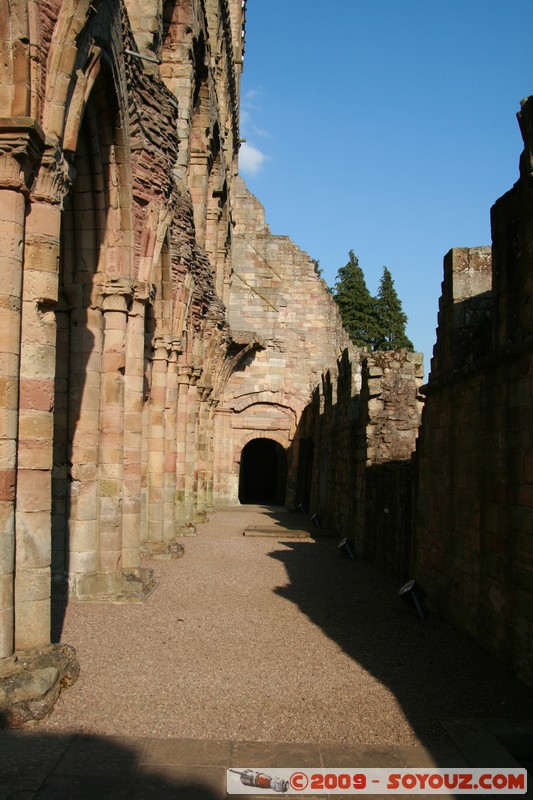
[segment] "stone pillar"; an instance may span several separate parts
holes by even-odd
[[[126,371],[124,381],[124,468],[123,491],[122,538],[123,568],[129,572],[140,569],[142,462],[142,428],[144,401],[144,381],[145,315],[147,304],[151,300],[153,289],[151,284],[138,282],[135,286],[133,301],[129,314],[126,342]]]
[[[206,212],[206,234],[205,249],[213,269],[213,272],[215,276],[217,293],[221,296],[219,289],[220,284],[218,277],[217,261],[218,253],[218,231],[221,212],[218,197],[211,197]]]
[[[27,186],[31,180],[32,170],[44,147],[44,135],[35,121],[28,118],[0,120],[0,240],[2,244],[0,252],[0,272],[1,276],[0,295],[0,660],[12,656],[14,648],[14,582],[15,560],[15,505],[18,423],[18,389],[21,331],[21,303],[26,201],[28,195]],[[21,487],[23,502],[30,504],[33,488],[29,475]],[[40,493],[44,487],[40,486],[35,489]]]
[[[176,498],[177,476],[177,426],[178,404],[178,360],[179,354],[182,350],[182,339],[172,339],[171,344],[171,351],[167,377],[167,393],[165,409],[165,417],[166,421],[165,434],[164,496],[163,508],[164,512],[164,542],[174,541],[176,536]]]
[[[147,516],[148,552],[157,554],[164,549],[164,521],[163,517],[164,499],[165,447],[166,442],[165,429],[165,410],[167,395],[167,377],[170,349],[170,341],[168,337],[158,336],[154,339],[153,347],[152,380],[149,413],[149,447],[147,481]]]
[[[205,491],[206,501],[206,511],[212,509],[213,505],[214,464],[214,433],[215,417],[218,401],[211,395],[208,401],[207,429],[206,432],[206,487]]]
[[[125,534],[123,526],[124,510],[129,523],[134,515],[135,504],[131,494],[132,487],[139,486],[137,475],[133,468],[134,479],[132,485],[126,482],[125,454],[127,441],[130,456],[132,440],[124,435],[127,421],[129,434],[136,415],[140,425],[140,417],[136,411],[139,401],[139,364],[131,363],[131,358],[140,358],[138,348],[144,349],[140,331],[141,325],[138,319],[130,338],[128,334],[129,305],[133,303],[133,284],[127,276],[119,276],[110,280],[101,290],[100,297],[103,314],[101,358],[100,413],[92,416],[92,425],[99,430],[96,474],[97,481],[95,538],[88,543],[97,550],[90,550],[91,562],[87,559],[88,569],[76,580],[76,593],[80,600],[142,601],[155,585],[153,571],[140,568],[140,543],[137,539],[138,528]],[[127,384],[135,390],[126,407],[125,398],[126,355],[130,355],[131,379]],[[137,305],[132,319],[142,316]],[[137,303],[142,303],[144,299],[137,297]],[[133,444],[138,446],[138,440],[134,437]]]
[[[112,280],[103,290],[103,317],[102,382],[100,417],[99,470],[99,517],[97,570],[101,573],[113,575],[122,571],[122,506],[124,469],[123,460],[124,436],[124,378],[126,362],[126,334],[128,318],[128,304],[132,296],[133,287],[129,278],[119,277]]]
[[[209,400],[212,390],[210,386],[198,386],[198,410],[196,440],[196,485],[195,489],[196,511],[195,517],[197,521],[205,521],[207,504],[206,503],[207,459],[207,452],[209,409]]]
[[[233,504],[238,503],[238,474],[235,487],[233,483],[233,452],[234,446],[231,425],[232,409],[218,406],[215,412],[214,421],[213,462],[214,466],[213,489],[213,499],[218,504]]]
[[[187,516],[186,490],[187,482],[187,462],[189,443],[187,434],[188,428],[188,417],[189,391],[192,372],[192,367],[185,364],[178,364],[177,375],[178,388],[176,430],[176,523],[183,528],[192,518]]]
[[[197,448],[199,402],[198,380],[201,373],[201,368],[194,367],[192,371],[188,388],[187,407],[186,437],[187,443],[185,471],[185,484],[184,501],[186,522],[196,520],[197,496],[197,463],[198,453]]]
[[[80,284],[65,288],[70,307],[70,368],[68,378],[68,421],[70,442],[70,490],[68,562],[70,588],[79,598],[84,592],[83,583],[87,575],[96,574],[98,567],[97,553],[98,547],[98,482],[99,416],[100,412],[103,323],[101,310],[97,307],[83,307]]]
[[[189,179],[190,192],[193,203],[196,241],[200,247],[205,248],[206,240],[206,221],[208,178],[208,163],[209,155],[205,152],[192,149],[190,160]]]
[[[216,288],[217,293],[227,307],[229,284],[227,272],[227,250],[225,237],[221,233],[219,235],[217,251]]]
[[[24,252],[27,187],[33,182],[33,169],[44,150],[44,135],[35,121],[26,117],[0,121],[0,273],[2,277],[0,291],[0,713],[6,725],[20,726],[28,720],[40,719],[51,710],[62,688],[74,682],[79,669],[73,647],[50,644],[51,477],[53,381],[55,365],[55,322],[50,305],[57,296],[57,247],[59,235],[59,215],[57,207],[36,205],[27,226],[28,252]],[[49,250],[45,245],[37,258],[38,236],[43,223],[51,238]],[[28,274],[23,278],[23,265],[26,254]]]
[[[51,531],[54,385],[56,361],[56,322],[54,308],[58,298],[58,272],[61,218],[60,202],[67,188],[66,182],[59,194],[52,192],[44,202],[37,199],[32,204],[27,218],[22,313],[22,336],[20,370],[18,464],[17,477],[16,549],[15,614],[16,626],[15,649],[38,648],[50,643],[51,545]],[[41,180],[40,190],[46,189]]]

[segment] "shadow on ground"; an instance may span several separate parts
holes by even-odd
[[[481,718],[533,719],[533,693],[492,656],[446,621],[431,613],[423,620],[398,597],[398,585],[361,559],[351,560],[338,551],[337,540],[318,535],[314,540],[284,539],[280,535],[279,540],[285,547],[270,554],[284,564],[288,577],[288,584],[277,589],[278,594],[296,605],[314,624],[318,626],[354,660],[392,691],[421,743],[429,745],[445,736],[441,720]],[[306,521],[302,515],[290,515],[280,509],[269,509],[270,524],[291,529]],[[347,680],[346,676],[339,675],[339,681]],[[348,680],[345,691],[351,692]]]
[[[23,798],[27,800],[104,800],[171,800],[218,800],[225,795],[226,773],[225,765],[204,766],[200,769],[191,765],[178,763],[150,764],[146,756],[147,740],[112,737],[55,735],[30,732],[0,730],[0,798]]]

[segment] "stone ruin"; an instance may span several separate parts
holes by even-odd
[[[465,301],[460,321],[451,299],[445,301],[427,401],[421,448],[413,457],[422,409],[422,357],[412,353],[370,353],[353,347],[341,326],[337,308],[309,257],[285,236],[272,235],[262,209],[238,175],[240,78],[244,57],[245,2],[238,0],[165,0],[162,4],[132,0],[15,0],[2,11],[3,70],[0,76],[0,215],[2,284],[0,294],[0,722],[17,726],[48,714],[61,688],[75,681],[78,666],[73,648],[51,641],[52,609],[70,601],[142,601],[153,588],[157,559],[181,556],[185,538],[216,504],[273,503],[319,515],[332,534],[352,536],[358,550],[402,580],[414,565],[437,599],[449,592],[452,568],[474,576],[479,565],[464,543],[442,553],[440,523],[428,511],[431,493],[469,487],[466,462],[458,484],[438,481],[449,461],[429,462],[446,443],[444,430],[452,405],[467,426],[467,410],[450,399],[466,376],[477,375],[478,407],[485,402],[476,366],[457,363],[465,345],[477,360],[484,358],[478,332],[495,310],[502,351],[499,407],[504,403],[504,355],[515,314],[526,324],[527,310],[503,252],[496,257],[505,297],[499,307],[486,288],[482,300]],[[492,519],[517,531],[513,549],[528,543],[526,482],[508,512],[493,508]],[[475,597],[504,613],[515,613],[501,581],[491,577]],[[528,226],[518,211],[529,196],[528,169],[524,165],[508,249]],[[521,360],[508,410],[527,405],[528,386]],[[510,465],[518,447],[514,427],[502,445]],[[444,611],[457,619],[469,597],[451,593],[458,612],[442,601]],[[484,563],[487,569],[509,571],[497,557]],[[503,211],[494,218],[502,230],[510,212]],[[434,474],[416,483],[426,463]],[[528,469],[525,448],[520,451],[521,471]],[[505,412],[492,407],[494,426]],[[524,254],[519,279],[528,280]],[[482,441],[502,443],[493,432]],[[470,257],[474,275],[480,254]],[[492,542],[506,539],[491,529]]]

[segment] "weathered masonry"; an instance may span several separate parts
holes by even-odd
[[[369,353],[353,348],[341,326],[336,306],[311,259],[286,237],[271,234],[261,206],[238,177],[239,87],[244,54],[245,1],[231,0],[10,0],[0,11],[0,275],[0,723],[20,724],[49,712],[61,688],[75,680],[78,667],[73,649],[50,639],[52,601],[142,601],[154,587],[153,560],[181,554],[183,537],[215,504],[273,503],[319,515],[332,533],[352,536],[359,551],[400,579],[414,576],[422,582],[435,605],[507,660],[523,679],[533,683],[533,494],[531,395],[532,132],[531,100],[524,104],[520,117],[525,145],[519,182],[493,209],[493,249],[455,250],[446,259],[437,341],[416,458],[414,454],[422,409],[422,361],[417,353]]]
[[[308,436],[301,442],[301,419],[326,371],[335,382],[342,354],[350,347],[335,305],[308,256],[285,237],[271,235],[261,207],[238,177],[240,75],[243,63],[245,2],[239,0],[169,0],[159,3],[130,0],[14,0],[3,6],[0,18],[3,69],[0,73],[0,226],[1,250],[0,328],[0,712],[13,725],[48,713],[61,689],[75,680],[78,667],[72,647],[51,643],[51,602],[71,600],[142,601],[155,585],[150,559],[180,555],[180,538],[216,503],[271,502],[298,505],[308,493],[312,474]],[[352,349],[355,372],[361,373],[362,354]],[[327,500],[324,492],[312,502],[317,512]]]
[[[234,181],[239,143],[239,84],[243,53],[244,5],[240,0],[177,1],[160,3],[112,0],[52,0],[33,2],[4,3],[0,14],[3,68],[0,77],[0,220],[2,285],[0,289],[0,675],[0,707],[9,708],[15,722],[46,712],[63,683],[73,680],[77,669],[71,649],[50,645],[51,586],[66,584],[75,598],[142,599],[152,587],[152,571],[141,567],[141,556],[175,552],[180,529],[202,515],[211,498],[213,481],[213,420],[221,385],[243,346],[232,338],[225,311],[230,286]],[[33,704],[32,674],[44,696]]]
[[[454,249],[445,258],[437,337],[424,410],[419,445],[418,497],[413,556],[415,574],[432,596],[432,602],[461,627],[499,655],[525,681],[533,686],[533,298],[533,100],[526,100],[518,116],[524,142],[519,178],[513,188],[496,202],[492,210],[492,248]]]

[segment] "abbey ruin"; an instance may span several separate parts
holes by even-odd
[[[53,597],[69,596],[70,601],[142,601],[153,588],[157,559],[180,555],[184,538],[214,505],[260,501],[319,514],[332,535],[352,537],[357,551],[401,580],[419,578],[436,607],[505,659],[525,681],[533,684],[533,491],[529,270],[531,262],[531,110],[526,102],[520,116],[526,146],[519,182],[494,208],[493,267],[490,248],[452,252],[446,259],[437,344],[429,384],[421,391],[423,368],[420,353],[370,353],[353,347],[342,328],[337,308],[309,257],[286,237],[271,234],[261,206],[238,175],[240,82],[245,40],[245,0],[10,0],[2,13],[0,93],[0,227],[1,231],[0,344],[0,710],[13,725],[47,714],[62,687],[75,679],[78,667],[73,649],[50,640]],[[419,449],[416,445],[425,394]]]

